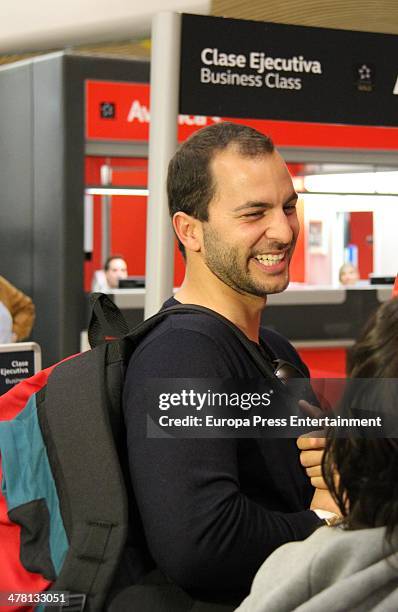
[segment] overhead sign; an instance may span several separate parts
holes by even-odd
[[[278,24],[183,14],[182,19],[180,93],[180,112],[264,119],[372,126],[398,126],[398,36]]]
[[[398,128],[322,124],[264,119],[241,118],[195,115],[180,115],[178,121],[178,138],[180,143],[195,131],[220,120],[226,120],[249,125],[263,133],[271,135],[275,143],[279,146],[310,147],[331,147],[365,149],[398,149]],[[145,142],[149,140],[150,105],[150,85],[146,83],[101,81],[89,79],[86,83],[86,140]]]
[[[117,82],[87,80],[86,85],[86,139],[143,141],[147,142],[149,137],[150,109],[149,111],[150,88],[149,83]],[[178,137],[181,142],[195,131],[212,123],[220,121],[220,117],[209,117],[201,115],[178,115]]]
[[[22,380],[32,376],[41,369],[41,350],[38,344],[33,342],[0,344],[0,395],[6,392]]]

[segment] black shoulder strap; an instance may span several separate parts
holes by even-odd
[[[126,338],[132,340],[136,345],[151,330],[159,323],[167,317],[177,314],[203,314],[219,320],[223,324],[237,337],[244,348],[250,356],[262,374],[267,377],[276,378],[273,371],[271,363],[266,359],[262,357],[260,352],[241,330],[229,320],[220,314],[212,310],[202,306],[190,304],[179,304],[162,310],[146,320],[129,333]]]
[[[88,327],[88,340],[92,349],[112,339],[120,338],[129,333],[129,328],[121,312],[108,295],[101,293],[92,293],[90,297],[91,316]]]

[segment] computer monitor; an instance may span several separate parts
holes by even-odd
[[[394,285],[395,280],[395,276],[379,276],[371,274],[372,275],[369,275],[370,284],[373,285]]]
[[[119,289],[141,288],[145,287],[145,276],[129,276],[123,279],[119,279]]]

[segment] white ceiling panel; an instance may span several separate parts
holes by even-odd
[[[149,35],[152,16],[157,12],[165,10],[206,14],[210,13],[210,1],[188,0],[139,0],[70,0],[62,2],[58,0],[16,0],[10,3],[4,0],[0,5],[0,53],[20,52],[50,48],[59,48],[96,41],[119,40],[132,37]]]

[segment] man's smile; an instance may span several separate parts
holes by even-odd
[[[255,258],[261,263],[265,265],[273,265],[276,263],[278,263],[284,259],[286,253],[284,251],[283,253],[275,254],[267,253],[256,255]]]
[[[262,253],[257,255],[252,258],[255,262],[255,264],[263,269],[266,268],[268,272],[272,272],[276,273],[281,272],[285,269],[288,262],[287,251],[283,251],[282,253]]]

